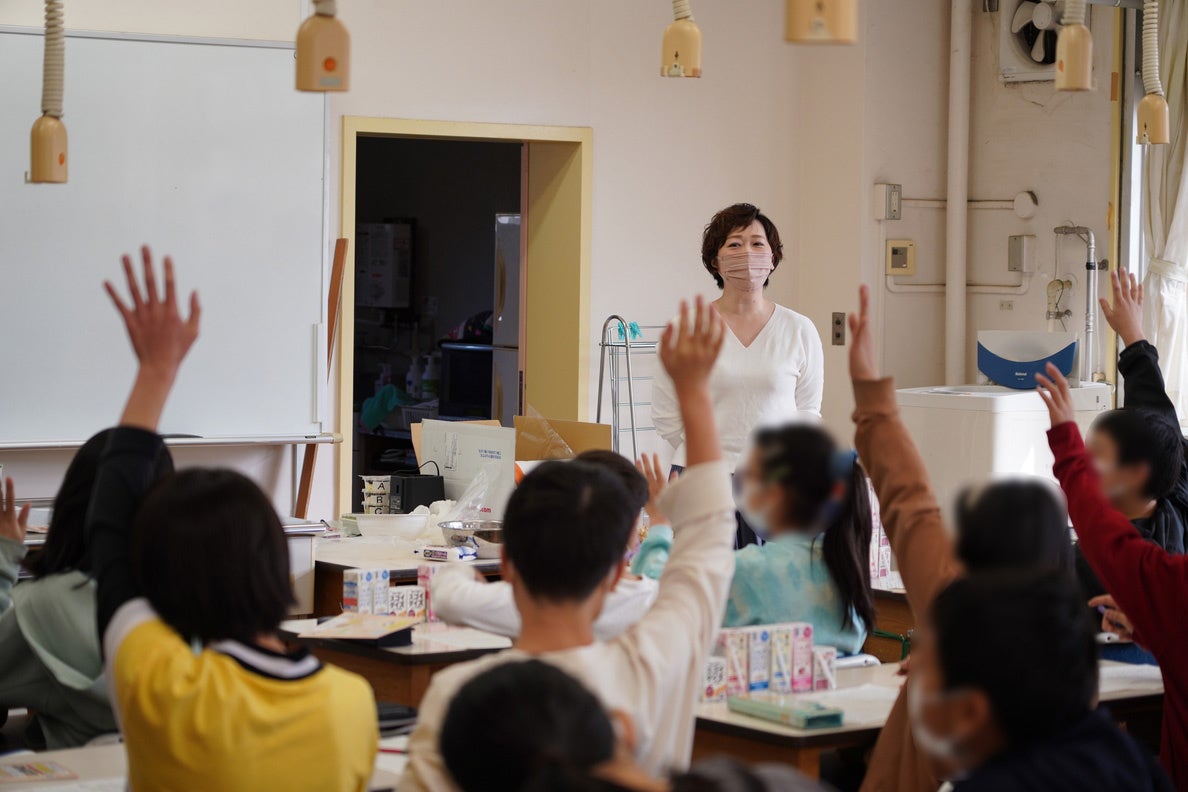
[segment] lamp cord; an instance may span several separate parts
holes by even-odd
[[[689,0],[673,0],[673,4],[674,20],[688,19],[693,21],[693,16],[691,10]]]
[[[1160,76],[1158,0],[1144,0],[1142,28],[1142,78],[1146,94],[1164,95],[1164,90]]]
[[[1086,17],[1086,9],[1087,5],[1086,0],[1067,0],[1062,21],[1063,25],[1085,25]]]
[[[336,0],[313,0],[314,10],[317,15],[332,17],[336,16]]]
[[[64,72],[64,33],[62,0],[45,0],[45,27],[42,98],[41,107],[43,114],[56,118],[61,118],[63,114]]]

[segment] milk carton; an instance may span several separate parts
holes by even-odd
[[[787,694],[792,692],[793,665],[793,630],[791,624],[782,624],[771,627],[771,665],[770,690],[775,693]]]
[[[417,585],[406,585],[389,587],[389,614],[422,620],[426,619],[426,590]]]
[[[433,577],[441,567],[433,563],[418,565],[418,586],[424,590],[425,594],[425,605],[426,621],[432,623],[439,621],[433,609],[431,593],[431,582]]]
[[[718,644],[719,652],[725,662],[726,676],[725,680],[727,696],[739,696],[746,695],[749,690],[749,679],[748,666],[749,644],[748,635],[745,629],[722,629],[719,635]]]
[[[701,701],[707,703],[718,703],[727,701],[727,664],[724,657],[711,656],[707,662]]]
[[[373,575],[372,582],[372,614],[387,614],[389,605],[390,571],[385,568],[372,570]]]
[[[813,628],[811,624],[805,623],[790,623],[789,627],[792,633],[791,678],[791,688],[794,693],[806,692],[811,690],[813,685]]]
[[[346,569],[343,574],[343,610],[365,614],[374,614],[374,570],[360,569]]]
[[[813,691],[836,689],[836,664],[837,652],[836,648],[827,646],[821,646],[813,648]]]
[[[771,670],[771,631],[769,626],[758,626],[747,629],[748,645],[748,689],[752,692],[769,690]]]

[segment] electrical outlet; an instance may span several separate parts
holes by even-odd
[[[845,312],[834,312],[832,315],[832,345],[837,346],[844,346],[846,342],[845,336],[846,316]]]
[[[1014,311],[1014,300],[1001,300],[999,304],[999,309],[1002,311]]]

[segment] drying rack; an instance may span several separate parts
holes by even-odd
[[[628,322],[619,315],[612,315],[603,323],[600,346],[599,384],[597,402],[597,422],[602,423],[604,389],[609,377],[612,437],[613,449],[620,453],[621,435],[630,432],[633,458],[639,459],[638,433],[642,431],[655,431],[654,426],[639,427],[637,423],[636,407],[651,407],[651,401],[637,401],[635,397],[635,383],[654,381],[654,376],[634,374],[632,362],[635,355],[655,359],[664,325],[640,325]],[[629,423],[627,427],[622,426],[622,413],[624,406],[627,410]],[[626,390],[626,402],[622,399]]]

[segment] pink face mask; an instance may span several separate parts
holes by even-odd
[[[751,291],[761,289],[773,270],[772,257],[769,251],[738,251],[719,255],[718,262],[720,274],[738,288],[745,291]]]

